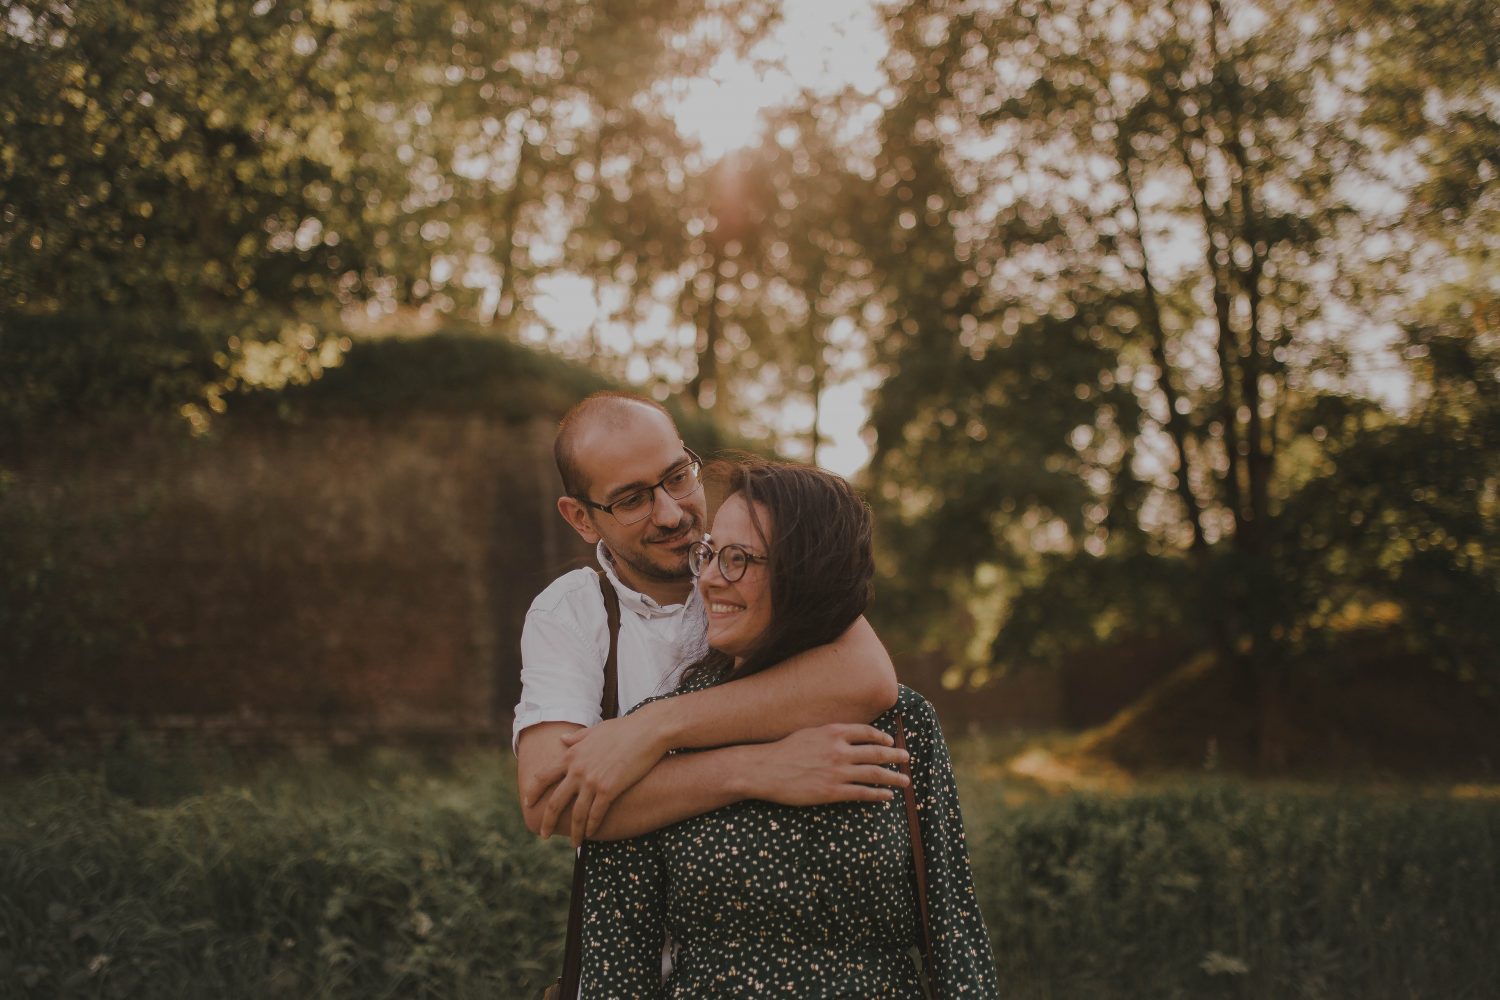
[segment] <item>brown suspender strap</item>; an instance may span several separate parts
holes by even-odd
[[[930,996],[938,997],[932,956],[933,952],[927,896],[927,872],[917,805],[909,763],[904,762],[899,765],[899,771],[909,779],[903,794],[912,848],[917,892],[917,900],[922,929],[921,948],[924,975]],[[898,712],[896,719],[895,746],[899,749],[906,750],[904,720]]]
[[[562,974],[559,985],[561,1000],[575,1000],[579,995],[581,972],[581,927],[584,905],[584,890],[589,843],[585,840],[575,860]],[[609,644],[604,673],[604,685],[600,711],[604,719],[616,718],[619,712],[618,687],[618,636],[620,624],[620,607],[618,596],[602,569],[598,575],[608,623]]]
[[[605,666],[605,681],[601,706],[603,719],[612,719],[619,715],[617,658],[618,654],[618,636],[621,618],[620,604],[617,594],[604,572],[600,570],[598,576],[607,616],[609,635],[609,648]]]

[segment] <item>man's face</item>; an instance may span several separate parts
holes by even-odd
[[[623,424],[593,428],[579,438],[575,457],[588,485],[586,497],[595,503],[607,505],[630,493],[654,485],[692,460],[669,420],[654,411],[644,408]],[[613,514],[586,507],[586,520],[596,538],[601,538],[626,576],[634,575],[646,581],[679,582],[688,579],[687,549],[702,536],[706,517],[706,499],[701,486],[681,499],[673,499],[664,488],[653,490],[650,514],[634,524],[622,524]],[[592,540],[574,517],[569,519],[587,540]]]

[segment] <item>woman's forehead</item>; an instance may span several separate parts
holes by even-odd
[[[770,515],[762,503],[755,503],[755,517],[752,521],[749,505],[742,494],[736,493],[724,500],[715,514],[710,532],[714,547],[721,547],[728,544],[738,544],[759,550],[765,543],[756,527],[757,521],[761,530],[768,533],[772,530]]]

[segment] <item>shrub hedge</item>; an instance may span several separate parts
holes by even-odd
[[[0,997],[534,997],[557,964],[571,858],[565,843],[538,843],[524,829],[514,799],[510,760],[502,751],[429,767],[402,755],[380,754],[352,767],[293,761],[238,774],[220,762],[210,780],[188,780],[180,763],[117,760],[95,767],[63,768],[0,789]],[[963,789],[975,871],[1007,997],[1477,997],[1491,994],[1500,966],[1491,933],[1500,922],[1500,803],[1421,794],[1317,791],[1193,784],[1114,797],[1080,796],[1005,805],[1000,783],[968,776]]]

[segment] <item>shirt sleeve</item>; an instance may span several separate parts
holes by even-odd
[[[580,982],[580,1000],[655,999],[661,996],[666,903],[665,871],[659,838],[653,833],[625,840],[589,843],[580,946],[582,955]]]
[[[513,729],[513,750],[525,728],[544,722],[568,722],[591,727],[600,721],[604,679],[604,653],[584,638],[576,627],[553,612],[533,608],[526,616],[521,639],[521,699],[516,708]]]
[[[901,702],[926,863],[928,904],[932,938],[934,979],[940,1000],[955,998],[999,998],[999,988],[991,943],[978,904],[950,756],[933,708],[922,696],[903,688]]]

